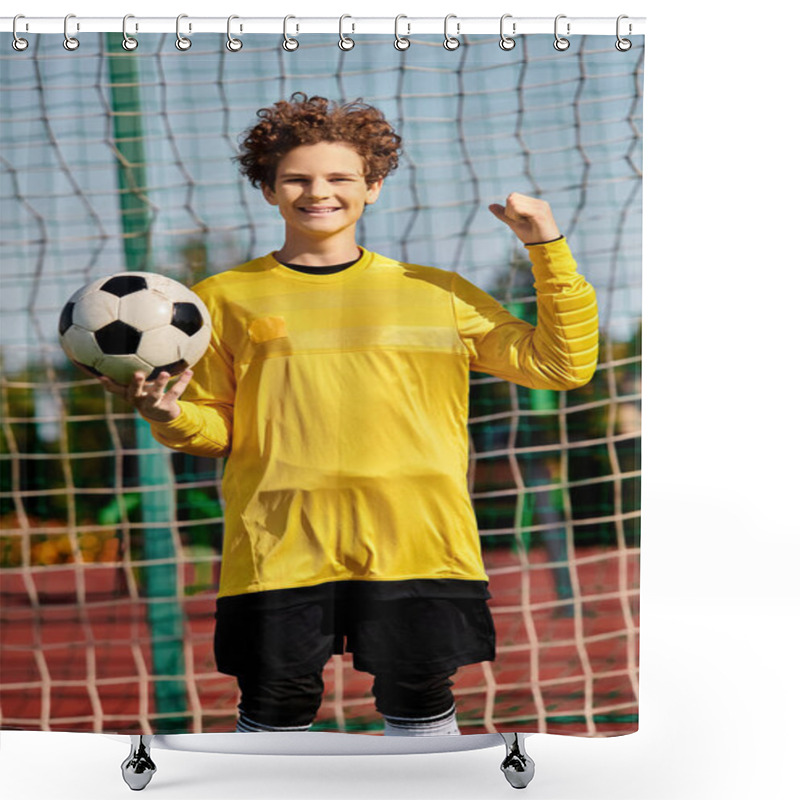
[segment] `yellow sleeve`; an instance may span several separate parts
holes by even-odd
[[[452,291],[459,333],[470,354],[470,368],[500,377],[515,383],[535,389],[567,390],[587,384],[596,369],[598,350],[598,314],[594,289],[577,271],[577,265],[564,238],[554,242],[527,246],[537,293],[538,318],[536,327],[513,316],[497,301],[459,276],[454,276]]]
[[[170,423],[150,423],[151,430],[157,441],[173,449],[204,457],[223,457],[229,454],[232,439],[233,411],[236,388],[233,366],[233,358],[219,337],[222,321],[213,302],[203,296],[212,318],[212,335],[208,350],[193,369],[193,376],[179,402],[182,414]]]

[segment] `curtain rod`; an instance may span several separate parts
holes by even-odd
[[[500,34],[502,17],[462,17],[448,14],[447,21],[442,17],[399,16],[395,17],[370,17],[345,15],[338,17],[291,16],[287,17],[203,17],[186,14],[179,17],[139,17],[128,14],[125,26],[128,35],[179,32],[183,37],[196,33],[271,34],[298,33],[418,35],[431,34],[463,35],[468,34]],[[645,17],[571,17],[565,14],[554,17],[517,17],[505,14],[501,26],[506,37],[527,34],[554,34],[557,23],[559,35],[642,35],[645,31]],[[0,31],[10,33],[15,30],[18,36],[26,34],[66,34],[75,36],[81,33],[123,32],[123,17],[92,17],[69,14],[64,17],[39,17],[18,15],[14,26],[15,17],[0,17]]]

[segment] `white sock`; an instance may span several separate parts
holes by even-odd
[[[267,725],[254,721],[240,713],[236,726],[236,732],[288,732],[309,731],[311,724],[303,726],[292,726],[284,727]]]
[[[389,716],[384,715],[385,725],[384,736],[424,736],[461,735],[456,720],[455,706],[452,706],[449,710],[441,714],[430,717],[420,718],[409,718]]]

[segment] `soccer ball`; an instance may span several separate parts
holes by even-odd
[[[99,279],[83,287],[72,295],[62,310],[59,321],[60,342],[67,355],[72,361],[97,375],[104,375],[121,384],[128,385],[136,371],[145,371],[148,380],[153,380],[162,371],[177,375],[196,363],[207,349],[212,331],[208,309],[196,294],[175,280],[157,274],[145,272],[124,272]]]

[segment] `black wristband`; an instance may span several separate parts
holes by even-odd
[[[560,240],[565,238],[563,234],[555,239],[543,242],[525,243],[524,247],[534,246],[544,244],[549,244]]]

